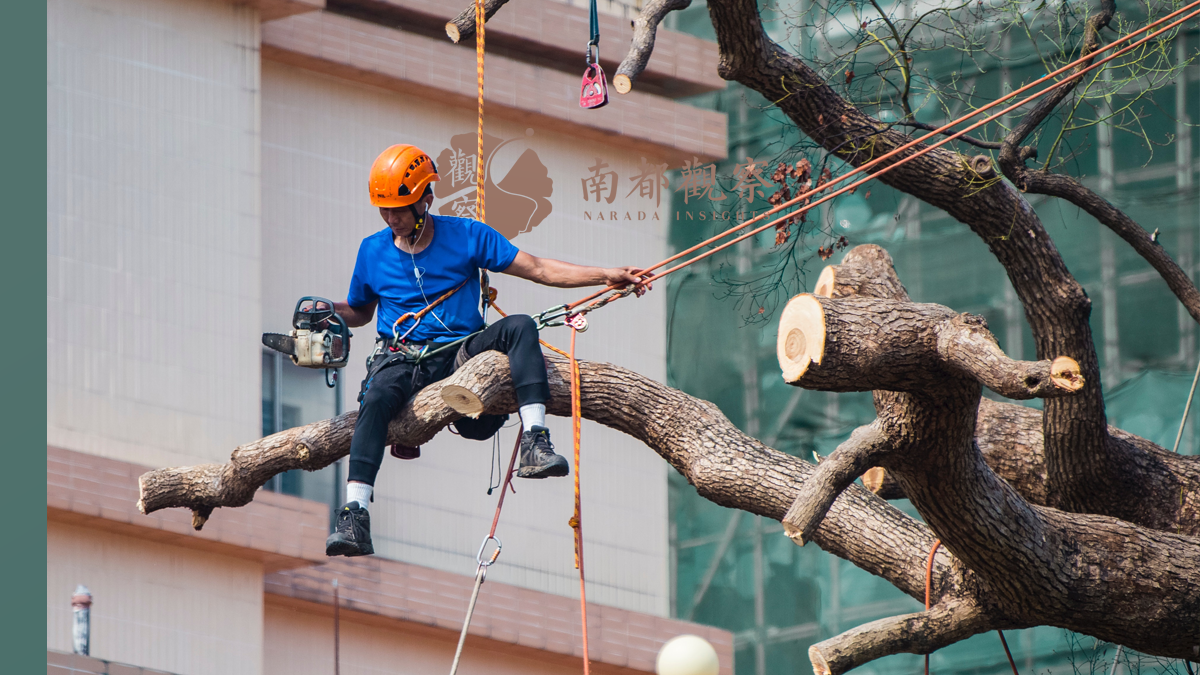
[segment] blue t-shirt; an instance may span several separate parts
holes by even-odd
[[[348,304],[358,308],[378,299],[377,332],[386,337],[391,338],[393,322],[405,313],[419,311],[442,295],[466,282],[464,286],[425,315],[420,324],[407,338],[413,340],[451,341],[483,328],[483,320],[479,312],[480,290],[478,279],[480,268],[495,272],[502,272],[513,262],[519,250],[497,231],[478,220],[430,215],[433,226],[433,240],[422,252],[412,255],[394,245],[392,230],[386,228],[364,239],[360,246],[348,295]],[[413,325],[410,318],[397,328],[400,335]]]

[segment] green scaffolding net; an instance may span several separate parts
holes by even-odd
[[[814,453],[827,456],[856,427],[875,418],[870,393],[836,394],[795,389],[782,382],[774,353],[777,311],[791,294],[810,290],[825,263],[814,253],[846,236],[849,247],[872,242],[888,250],[912,299],[982,316],[1009,355],[1038,358],[1023,312],[1003,269],[967,226],[902,193],[874,182],[811,213],[803,242],[774,295],[748,290],[781,264],[772,231],[673,275],[668,285],[668,375],[671,385],[717,404],[735,425],[775,448],[811,461]],[[875,619],[920,610],[921,605],[885,582],[811,546],[799,548],[784,536],[779,523],[721,507],[702,499],[680,475],[671,474],[672,614],[734,632],[737,675],[812,672],[806,649],[816,642]],[[1093,302],[1091,324],[1103,374],[1109,423],[1170,449],[1175,442],[1197,362],[1197,327],[1149,264],[1093,219],[1066,202],[1030,195],[1030,199],[1068,265]],[[1181,79],[1152,93],[1152,113],[1144,116],[1147,137],[1173,140],[1156,148],[1129,134],[1112,137],[1113,170],[1101,177],[1101,154],[1093,140],[1075,154],[1073,172],[1148,229],[1159,229],[1158,240],[1194,280],[1200,271],[1200,192],[1197,177],[1200,135],[1180,126],[1200,118],[1200,67],[1192,64]],[[675,173],[671,245],[679,251],[730,226],[738,217],[769,209],[764,196],[754,200],[738,189],[752,160],[772,169],[802,140],[792,126],[759,95],[732,84],[727,90],[692,101],[725,112],[729,118],[729,159],[706,168],[688,164]],[[1108,671],[1116,647],[1053,628],[1044,627],[1007,634],[1021,675],[1046,672]],[[931,667],[939,673],[1011,673],[998,637],[992,632],[935,652]],[[922,656],[897,654],[860,667],[862,673],[920,672]],[[674,27],[713,38],[702,6],[677,16]],[[1194,413],[1183,428],[1178,451],[1200,455],[1200,431]],[[1127,653],[1128,671],[1184,672],[1177,663],[1141,663]],[[1000,80],[983,74],[973,82],[981,96],[1000,92]],[[718,178],[711,187],[696,179],[707,170]],[[1185,120],[1163,112],[1180,109],[1186,109]],[[905,501],[896,505],[916,516]],[[1198,43],[1194,31],[1183,39]],[[827,263],[840,261],[840,249]],[[845,167],[830,165],[836,176]]]

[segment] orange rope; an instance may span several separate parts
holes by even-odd
[[[587,616],[585,582],[583,558],[583,538],[581,516],[580,469],[581,425],[581,383],[578,363],[575,357],[576,338],[578,331],[572,326],[570,350],[569,356],[572,376],[571,391],[574,455],[574,513],[569,524],[573,528],[575,537],[575,562],[580,578],[580,595],[582,626],[582,636],[584,675],[590,675],[590,666],[587,627]]]
[[[941,544],[940,538],[933,543],[927,562],[925,582],[925,609],[927,612],[930,608],[931,582],[932,569],[936,553]],[[1018,671],[1002,631],[998,630],[997,631],[1014,675],[1019,675]],[[929,655],[925,654],[925,675],[929,675]]]
[[[478,104],[477,144],[477,217],[479,221],[485,222],[484,177],[485,168],[483,150],[484,140],[483,134],[484,120],[484,75],[485,15],[484,0],[476,0],[475,5],[476,34],[477,76]]]
[[[571,398],[574,456],[574,513],[568,524],[574,531],[575,567],[580,571],[580,588],[584,674],[590,675],[590,664],[587,631],[587,616],[585,582],[583,559],[583,541],[581,517],[580,464],[581,432],[581,380],[578,363],[575,357],[575,349],[577,330],[572,326],[570,352],[565,352],[539,338],[539,344],[569,359],[571,372]],[[488,305],[503,317],[509,316],[491,300]]]
[[[728,236],[769,216],[794,206],[852,176],[866,171],[895,156],[1037,85],[1050,77],[1056,76],[1135,36],[1200,5],[1200,0],[1196,0],[1183,8],[1060,68],[1049,74],[947,124],[918,139],[913,140],[832,180],[821,186],[803,193],[725,231],[643,270],[650,272]],[[902,158],[877,172],[820,199],[670,269],[642,280],[638,285],[644,285],[698,261],[811,209],[952,141],[1076,79],[1200,14],[1198,9],[1185,16],[1054,84],[1011,105],[1000,111],[917,152]],[[610,286],[568,305],[567,309],[573,309],[620,287]],[[592,303],[581,311],[586,312],[607,303]]]
[[[574,355],[577,330],[572,328],[570,355],[539,339],[542,345],[569,359],[572,373],[572,407],[575,477],[574,514],[570,522],[575,534],[575,565],[580,573],[580,594],[582,625],[583,669],[584,675],[590,675],[590,664],[588,643],[586,598],[583,557],[580,484],[579,479],[581,419],[580,380],[578,365]],[[484,118],[484,76],[485,12],[483,0],[475,1],[478,108],[477,141],[477,219],[486,223],[484,186],[485,178],[485,165],[483,156],[484,138],[483,134]],[[508,484],[511,479],[517,447],[514,452],[500,497],[489,537],[494,535]],[[508,316],[489,299],[488,304],[502,316]]]
[[[941,544],[940,539],[936,539],[931,549],[928,558],[926,570],[925,585],[925,600],[924,604],[927,612],[930,608],[931,582],[932,568],[936,553]],[[925,675],[929,675],[929,655],[925,654]]]

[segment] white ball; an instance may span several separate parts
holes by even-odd
[[[656,675],[719,675],[719,663],[717,653],[711,644],[703,638],[695,635],[681,635],[668,640],[659,651],[656,662]]]

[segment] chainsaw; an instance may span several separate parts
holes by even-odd
[[[288,334],[264,333],[261,340],[265,346],[290,356],[294,364],[305,368],[325,369],[327,387],[336,387],[336,373],[332,370],[346,366],[349,357],[351,332],[348,325],[342,317],[334,311],[332,301],[317,296],[305,296],[299,300],[294,311],[292,322],[293,330]]]

